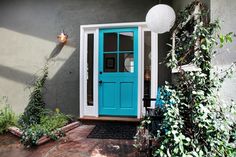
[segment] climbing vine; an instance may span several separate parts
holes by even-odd
[[[180,12],[177,22],[173,30],[171,50],[167,56],[167,66],[178,71],[176,78],[171,84],[166,84],[164,88],[172,95],[168,97],[173,103],[164,105],[162,110],[164,116],[160,128],[157,128],[154,139],[158,139],[158,144],[153,147],[152,156],[170,157],[174,156],[185,157],[221,157],[236,156],[236,143],[235,139],[236,121],[236,106],[234,102],[224,104],[219,98],[217,93],[225,79],[232,76],[235,66],[235,62],[226,70],[219,73],[215,72],[211,62],[218,48],[222,48],[226,44],[232,42],[233,33],[229,33],[225,35],[219,33],[220,29],[220,25],[218,21],[213,22],[209,22],[207,9],[202,2],[196,0]],[[186,64],[195,67],[190,70],[185,70]]]
[[[30,95],[29,100],[29,102],[23,114],[19,119],[19,123],[22,128],[27,128],[31,126],[32,125],[38,124],[40,121],[40,117],[43,112],[45,109],[45,103],[43,99],[43,91],[46,79],[47,79],[48,75],[48,64],[46,64],[43,69],[42,72],[43,72],[42,76],[37,79],[33,85],[33,90]]]
[[[195,1],[181,12],[172,36],[172,49],[168,56],[167,66],[171,68],[177,68],[179,72],[175,84],[170,85],[168,88],[172,94],[172,98],[175,99],[175,103],[171,105],[167,105],[162,127],[166,131],[164,135],[158,134],[157,137],[163,139],[160,146],[154,152],[155,156],[212,156],[232,156],[235,151],[235,141],[231,140],[234,138],[232,134],[235,128],[235,119],[229,118],[228,114],[232,116],[236,113],[235,103],[225,105],[220,101],[217,95],[217,92],[226,78],[231,76],[233,72],[234,64],[221,75],[215,73],[211,62],[217,47],[222,48],[225,43],[232,42],[232,32],[225,35],[219,34],[220,28],[219,22],[217,21],[210,23],[208,19],[208,15],[205,5],[199,1]],[[193,65],[194,69],[190,71],[186,71],[183,67],[184,64]]]

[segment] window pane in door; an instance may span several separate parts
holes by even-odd
[[[111,53],[107,54],[104,54],[104,59],[103,66],[104,72],[117,72],[117,54],[115,53]]]
[[[117,33],[104,33],[104,52],[112,52],[117,51]]]
[[[119,56],[119,72],[126,72],[133,73],[134,71],[134,58],[133,53],[120,53]]]
[[[119,51],[133,51],[134,44],[133,43],[133,32],[122,32],[124,33],[120,33],[119,36]]]

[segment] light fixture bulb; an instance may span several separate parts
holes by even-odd
[[[63,32],[61,32],[61,34],[57,36],[59,42],[62,43],[66,43],[67,39],[68,39],[68,35]]]
[[[156,33],[164,33],[170,31],[170,30],[173,26],[175,22],[176,18],[175,11],[170,6],[163,4],[159,4],[151,8],[148,12],[146,16],[146,21],[148,28],[152,31]]]

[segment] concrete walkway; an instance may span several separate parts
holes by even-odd
[[[0,135],[0,156],[3,157],[141,157],[146,156],[140,154],[136,152],[133,146],[133,140],[122,140],[100,139],[90,139],[86,138],[94,126],[90,125],[83,125],[67,133],[66,137],[62,138],[58,141],[52,141],[48,143],[42,145],[35,148],[27,149],[22,146],[19,142],[19,139],[10,134],[6,135]]]

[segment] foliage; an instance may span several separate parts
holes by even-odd
[[[41,78],[40,76],[36,81],[33,86],[33,90],[31,94],[30,95],[29,102],[23,114],[20,118],[19,120],[19,124],[24,128],[26,128],[32,125],[38,124],[40,121],[40,117],[45,108],[45,103],[43,99],[43,90],[46,79],[48,75],[48,68],[47,64],[46,64],[43,70],[43,74]]]
[[[65,115],[61,113],[55,113],[57,114],[42,116],[40,121],[40,125],[47,130],[52,131],[63,126],[68,123],[68,117]]]
[[[60,128],[66,125],[69,121],[69,117],[61,113],[57,112],[54,112],[47,115],[42,114],[40,118],[40,122],[38,124],[34,124],[29,127],[30,128],[25,129],[22,136],[21,141],[24,145],[29,147],[30,146],[36,145],[37,141],[43,136],[45,135],[50,137],[51,139],[56,140],[60,137],[64,135],[64,134],[61,130],[57,129]]]
[[[1,100],[0,102],[2,107],[2,105],[4,106],[0,111],[0,134],[5,133],[8,129],[8,127],[13,126],[15,126],[17,123],[17,117],[13,111],[12,110],[10,106],[7,102],[6,98],[3,98],[2,102]]]
[[[52,112],[51,110],[45,108],[45,103],[43,99],[43,91],[44,87],[48,74],[48,66],[49,62],[47,62],[42,71],[42,76],[39,77],[33,85],[33,90],[30,95],[29,102],[23,114],[18,121],[20,129],[24,132],[23,133],[21,139],[21,141],[24,145],[28,147],[36,145],[38,140],[43,136],[48,136],[52,139],[55,140],[64,135],[64,133],[60,130],[58,129],[65,125],[70,121],[71,121],[71,117],[68,116],[61,113],[59,109],[56,109],[56,112]]]
[[[177,68],[179,71],[177,78],[172,84],[166,84],[165,89],[171,93],[167,98],[163,95],[164,99],[170,99],[175,103],[165,105],[163,109],[164,119],[162,123],[161,128],[157,130],[156,138],[160,139],[159,144],[153,149],[153,156],[168,157],[225,157],[236,156],[236,142],[235,138],[236,120],[236,106],[234,102],[226,104],[220,100],[217,92],[219,91],[225,79],[231,77],[235,67],[235,63],[228,69],[219,73],[215,72],[211,63],[212,59],[216,53],[218,48],[222,48],[224,44],[232,42],[232,32],[224,35],[218,33],[220,29],[219,22],[217,21],[210,23],[207,19],[207,14],[206,9],[202,3],[196,0],[180,13],[176,26],[173,32],[177,34],[173,35],[175,42],[171,51],[167,56],[167,66],[171,68]],[[185,71],[181,66],[188,63],[195,65],[201,71]],[[196,8],[199,8],[198,12],[196,12]]]
[[[174,59],[171,58],[167,64],[170,68],[177,68],[179,65],[179,75],[175,84],[165,86],[171,90],[172,95],[171,97],[175,100],[175,104],[166,106],[162,128],[169,130],[162,136],[159,129],[158,132],[157,137],[162,139],[160,147],[156,148],[154,155],[157,156],[187,156],[191,157],[206,156],[232,156],[232,154],[235,150],[235,140],[232,139],[232,132],[236,124],[234,118],[230,118],[236,113],[235,103],[225,105],[220,101],[216,92],[219,90],[224,80],[232,74],[234,65],[223,74],[220,75],[215,73],[211,64],[211,59],[216,52],[214,50],[217,45],[221,48],[225,43],[232,42],[232,33],[217,35],[218,30],[220,30],[219,22],[217,21],[209,23],[205,20],[207,15],[201,2],[195,1],[180,14],[182,18],[177,21],[183,25],[183,24],[189,15],[191,15],[198,5],[200,9],[199,15],[195,15],[195,19],[192,20],[181,29],[177,34],[175,39],[176,41],[175,50],[176,54]],[[200,71],[185,71],[181,67],[181,65],[191,63],[202,70]]]
[[[149,117],[145,117],[143,121],[142,121],[140,126],[138,126],[136,136],[135,134],[134,141],[134,147],[140,151],[148,151],[149,143],[150,138],[152,137],[147,130],[148,129],[146,129],[149,124],[150,126],[151,121]]]

